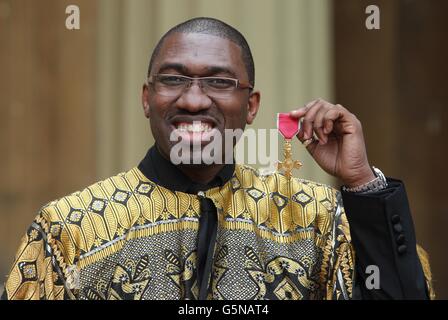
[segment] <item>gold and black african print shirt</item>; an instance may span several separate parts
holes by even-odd
[[[137,167],[95,184],[83,190],[49,203],[42,208],[23,239],[5,286],[4,298],[11,299],[197,299],[199,295],[197,256],[201,198],[209,199],[216,207],[217,219],[216,233],[211,251],[207,295],[207,299],[347,299],[351,297],[354,272],[354,257],[348,224],[338,191],[327,186],[299,179],[289,180],[280,174],[261,175],[250,167],[237,165],[232,176],[224,185],[209,189],[199,195],[170,190],[151,181]]]

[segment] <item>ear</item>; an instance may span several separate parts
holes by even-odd
[[[143,109],[144,111],[145,117],[149,119],[150,114],[149,102],[149,94],[150,94],[148,85],[145,83],[144,82],[142,89],[142,97],[141,95]]]
[[[251,124],[252,124],[256,116],[260,106],[260,93],[259,91],[255,91],[250,94],[248,102],[247,109],[246,123],[250,125]]]

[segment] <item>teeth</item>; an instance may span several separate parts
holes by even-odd
[[[182,123],[177,126],[177,130],[181,131],[182,132],[208,132],[212,130],[212,128],[209,124],[205,123],[197,122],[192,123],[194,124],[188,124]]]

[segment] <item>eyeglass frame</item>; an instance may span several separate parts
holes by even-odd
[[[203,87],[202,85],[201,87],[201,80],[204,79],[221,79],[230,80],[234,81],[235,85],[235,89],[249,89],[250,91],[254,89],[254,87],[248,82],[244,82],[238,79],[227,77],[214,76],[202,77],[191,77],[183,75],[175,74],[167,74],[161,73],[163,74],[156,74],[152,75],[147,78],[147,82],[148,84],[155,85],[155,78],[159,76],[173,76],[182,78],[187,79],[190,81],[188,85],[184,87],[183,91],[179,94],[179,96],[183,94],[186,90],[190,88],[195,80],[197,80],[202,91]]]

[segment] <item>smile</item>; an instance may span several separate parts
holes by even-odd
[[[180,132],[186,132],[199,133],[210,132],[213,128],[213,124],[208,122],[194,121],[192,122],[194,123],[183,122],[179,122],[174,124],[175,129],[176,129]]]

